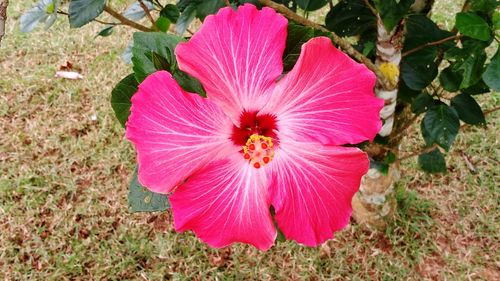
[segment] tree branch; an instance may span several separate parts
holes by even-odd
[[[150,21],[152,24],[154,30],[158,31],[160,30],[156,24],[156,23],[150,12],[148,8],[143,1],[144,0],[138,0],[138,4],[139,3],[141,7],[144,11],[147,17]]]
[[[7,12],[8,0],[0,0],[0,45],[2,40],[2,39],[5,34],[5,23],[7,19]]]
[[[118,12],[107,5],[105,5],[104,10],[105,11],[112,16],[121,22],[121,24],[126,25],[132,27],[141,31],[148,32],[153,31],[153,30],[147,27],[135,22],[128,19]]]
[[[430,46],[438,45],[444,43],[448,41],[459,39],[462,36],[458,35],[452,35],[454,36],[447,37],[437,41],[431,42],[425,43],[427,44],[422,45],[403,53],[402,56],[403,57],[407,56],[413,53],[423,49]]]
[[[383,83],[387,83],[387,79],[385,77],[380,71],[376,65],[369,59],[365,56],[353,48],[354,47],[345,40],[333,32],[318,24],[298,15],[283,5],[274,2],[270,0],[258,0],[261,4],[269,7],[277,11],[282,14],[289,19],[294,21],[305,26],[307,26],[329,33],[332,37],[333,42],[337,44],[342,50],[360,62],[366,65],[368,69],[374,72],[378,78],[379,82]]]

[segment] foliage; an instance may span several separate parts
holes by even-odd
[[[398,109],[410,108],[414,118],[408,120],[421,120],[420,127],[424,149],[417,160],[422,170],[433,173],[446,171],[445,156],[439,148],[449,152],[460,129],[460,121],[472,125],[482,125],[486,124],[485,115],[473,96],[499,90],[500,50],[493,56],[485,50],[498,48],[500,17],[497,10],[498,0],[467,1],[461,12],[456,14],[456,25],[450,30],[445,30],[437,24],[426,14],[429,8],[417,10],[412,0],[388,1],[341,0],[334,5],[325,0],[282,0],[278,2],[306,17],[318,9],[328,9],[324,26],[338,35],[350,38],[354,48],[360,51],[372,61],[376,59],[377,31],[377,12],[386,31],[402,34],[399,44],[402,54],[400,66],[400,82],[398,88]],[[124,57],[131,57],[133,73],[119,82],[113,91],[111,102],[120,123],[125,125],[129,112],[130,100],[140,82],[157,70],[168,70],[185,90],[205,96],[205,92],[199,81],[178,69],[174,52],[176,45],[189,37],[184,35],[192,31],[188,28],[196,18],[201,21],[226,5],[224,0],[179,0],[173,5],[160,0],[129,1],[127,9],[121,13],[114,10],[109,0],[71,0],[68,5],[61,5],[61,0],[41,0],[20,18],[21,31],[32,31],[38,23],[45,23],[46,28],[50,27],[59,15],[67,15],[71,28],[81,27],[93,21],[103,22],[98,17],[105,11],[116,19],[112,22],[104,22],[104,28],[96,35],[109,37],[117,26],[123,25],[140,29],[133,37],[133,41]],[[290,21],[286,48],[283,57],[285,71],[289,71],[297,61],[302,43],[314,37],[332,35],[322,31]],[[385,170],[395,159],[392,153],[379,156],[372,166]],[[257,0],[232,0],[230,5],[234,8],[247,2],[258,4]],[[393,140],[391,135],[385,138],[377,138],[382,145],[389,145]],[[431,152],[428,147],[436,147]],[[420,113],[424,117],[416,118]],[[405,110],[397,110],[398,114]]]

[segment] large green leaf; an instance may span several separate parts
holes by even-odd
[[[414,2],[416,0],[374,0],[375,7],[379,13],[381,17],[384,24],[386,30],[390,32],[400,21],[408,12],[410,7]]]
[[[482,74],[484,70],[484,63],[486,59],[486,54],[484,49],[488,46],[488,43],[474,39],[468,38],[462,38],[461,43],[461,47],[456,46],[446,51],[443,57],[451,62],[450,70],[455,79],[460,78],[458,89],[466,89],[480,82]],[[459,81],[457,79],[455,83]]]
[[[57,8],[58,10],[60,0],[40,0],[35,6],[23,14],[21,16],[19,21],[20,27],[21,32],[30,32],[40,23],[45,23],[45,29],[50,28],[55,21],[57,17]]]
[[[486,122],[484,115],[478,103],[470,95],[462,93],[456,96],[451,100],[451,104],[453,108],[457,111],[459,118],[466,123],[473,125],[485,124]]]
[[[487,41],[490,39],[491,34],[490,29],[487,22],[482,18],[476,14],[471,12],[463,12],[456,14],[456,26],[459,31],[462,34],[478,40]]]
[[[221,8],[225,7],[225,4],[223,0],[204,0],[199,2],[197,5],[196,12],[196,17],[200,18],[203,21],[206,16],[211,14],[215,14]]]
[[[418,160],[419,165],[423,171],[430,173],[442,173],[446,172],[446,165],[445,160],[443,155],[439,150],[438,148],[437,148],[433,150],[433,151],[419,155]]]
[[[138,182],[137,169],[134,172],[133,178],[129,186],[128,200],[129,208],[129,212],[149,212],[164,211],[170,208],[170,203],[167,195],[155,193],[150,191]]]
[[[146,14],[146,13],[139,2],[137,1],[129,6],[123,14],[125,17],[133,21],[138,21],[147,15]],[[148,11],[154,9],[154,5],[150,1],[144,0],[143,2],[146,7],[147,7]]]
[[[205,92],[199,81],[193,77],[179,70],[174,52],[175,48],[183,39],[174,35],[157,32],[136,32],[134,35],[134,41],[132,51],[133,56],[132,58],[133,68],[137,81],[141,82],[150,74],[160,70],[164,70],[169,71],[184,90],[197,93],[205,97]]]
[[[132,56],[133,69],[137,80],[141,82],[150,74],[160,69],[165,69],[163,68],[158,68],[158,60],[165,59],[168,64],[170,69],[167,70],[173,71],[176,64],[176,60],[174,52],[176,45],[182,41],[180,37],[159,32],[136,32],[133,36],[134,41],[132,50],[133,58]]]
[[[138,83],[133,73],[127,76],[120,81],[115,87],[112,91],[111,100],[111,104],[117,118],[124,128],[130,114],[131,100],[132,96],[137,92],[138,88]]]
[[[406,20],[406,32],[404,45],[403,52],[425,45],[427,43],[433,42],[449,37],[453,35],[453,33],[440,29],[432,20],[423,15],[410,15]],[[437,46],[442,49],[446,49],[455,45],[453,42],[448,41]],[[426,48],[436,48],[436,46],[430,46]]]
[[[179,17],[175,28],[176,33],[182,36],[196,16],[197,10],[196,12],[197,7],[196,4],[192,3],[186,7],[182,12]]]
[[[102,13],[105,6],[106,0],[71,0],[69,7],[69,17],[70,27],[75,28],[80,27],[88,23],[94,19]]]
[[[366,5],[363,0],[352,0],[346,1],[344,0],[335,5],[327,14],[325,20],[326,27],[330,30],[341,36],[354,36],[359,35],[363,38],[368,39],[375,39],[376,35],[376,17]]]
[[[425,92],[420,93],[413,101],[411,105],[412,112],[416,114],[424,113],[425,112],[434,105],[434,101],[435,101],[428,93],[424,91]]]
[[[312,11],[317,10],[325,6],[328,2],[328,0],[297,0],[295,1],[300,8],[306,11]]]
[[[296,24],[290,21],[288,25],[288,34],[286,42],[286,46],[285,50],[283,54],[283,58],[284,70],[287,71],[291,70],[295,64],[300,54],[302,45],[310,39],[314,37],[321,36],[328,36],[329,34],[312,28]]]
[[[470,10],[472,11],[476,11],[485,12],[489,13],[495,10],[495,8],[499,6],[500,1],[496,0],[467,0],[467,1],[470,5]]]
[[[170,20],[172,23],[176,23],[179,18],[180,13],[179,10],[176,5],[172,4],[168,4],[161,10],[160,14],[161,16],[166,18]]]
[[[446,91],[450,92],[454,92],[458,90],[459,90],[461,82],[464,78],[458,72],[454,72],[452,67],[450,66],[446,68],[440,73],[439,80],[441,84],[441,85]]]
[[[427,87],[435,78],[437,76],[438,70],[437,64],[435,63],[435,59],[437,55],[437,48],[425,48],[410,55],[405,57],[401,62],[400,66],[401,72],[401,77],[409,88],[415,90],[421,90]]]
[[[483,79],[486,84],[487,85],[492,89],[496,91],[500,91],[500,47],[499,47],[496,53],[491,60],[491,61],[486,70],[482,76]]]
[[[427,112],[421,124],[421,128],[422,134],[428,146],[435,143],[447,150],[450,148],[459,130],[460,124],[458,115],[455,109],[443,103],[441,103],[436,106],[431,107]]]
[[[410,89],[417,90],[423,89],[431,83],[437,75],[438,71],[438,67],[435,61],[439,49],[447,49],[454,44],[449,42],[442,44],[427,47],[404,57],[401,62],[401,77],[405,83]],[[405,38],[403,52],[405,52],[424,45],[428,43],[437,41],[453,35],[452,33],[442,30],[430,19],[422,15],[412,15],[407,18],[406,23],[407,32]]]

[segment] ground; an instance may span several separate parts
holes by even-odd
[[[211,249],[194,237],[192,233],[175,234],[169,213],[133,214],[127,212],[127,185],[132,175],[135,154],[130,144],[124,138],[124,131],[114,117],[110,104],[110,91],[119,79],[131,72],[131,68],[120,60],[120,55],[130,39],[131,31],[120,27],[114,35],[104,38],[94,36],[102,26],[92,24],[82,29],[70,29],[66,20],[60,19],[48,32],[39,29],[29,34],[21,33],[17,25],[20,12],[29,8],[33,1],[10,1],[7,33],[0,50],[0,280],[85,280],[118,279],[157,280],[161,279],[274,280],[369,280],[467,280],[471,279],[500,280],[500,219],[498,185],[499,176],[498,129],[499,113],[489,114],[487,128],[469,128],[462,132],[447,157],[449,168],[445,175],[427,175],[417,169],[416,158],[409,159],[402,164],[402,179],[397,186],[399,207],[396,219],[384,233],[367,233],[354,223],[333,239],[319,248],[307,248],[292,242],[279,243],[267,252],[261,252],[249,246],[237,245],[220,250]],[[55,71],[69,60],[86,78],[77,81],[54,78]],[[450,14],[460,4],[443,0],[438,2],[434,16],[449,28]],[[415,150],[420,142],[418,131],[414,127],[401,150],[408,152]],[[481,96],[480,101],[486,110],[497,107],[500,95],[491,93]],[[475,173],[468,167],[467,161],[474,165]]]

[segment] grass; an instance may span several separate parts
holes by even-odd
[[[335,239],[317,248],[306,248],[291,242],[279,243],[268,252],[260,252],[249,246],[237,245],[219,250],[209,248],[190,233],[177,234],[173,231],[170,213],[132,214],[127,212],[127,185],[133,170],[134,150],[123,137],[124,132],[114,117],[109,101],[111,89],[118,80],[131,72],[131,68],[120,60],[119,56],[130,39],[131,31],[121,28],[111,37],[93,38],[101,27],[93,24],[79,30],[69,29],[67,22],[61,19],[47,32],[39,30],[30,34],[20,33],[17,26],[18,16],[31,5],[32,1],[11,1],[7,33],[0,51],[0,279],[11,280],[159,280],[163,279],[184,280],[196,279],[243,280],[335,280],[467,280],[471,279],[500,280],[500,219],[498,190],[499,164],[497,129],[498,113],[488,116],[488,129],[470,128],[460,135],[447,157],[450,172],[444,175],[427,175],[417,169],[416,159],[407,160],[402,167],[402,178],[397,187],[397,198],[400,206],[396,219],[384,233],[367,233],[354,224],[338,234]],[[56,69],[70,60],[85,76],[84,80],[71,81],[54,78]],[[402,151],[413,151],[420,142],[418,131],[415,127],[402,147]],[[486,109],[498,106],[499,94],[486,94],[479,99]],[[472,162],[478,173],[472,173],[467,167],[464,156]],[[433,15],[449,22],[448,11]],[[439,0],[440,7],[447,7]]]

